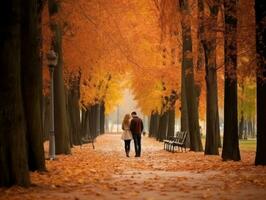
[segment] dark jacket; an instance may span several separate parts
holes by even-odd
[[[141,134],[143,130],[143,123],[141,119],[138,117],[136,116],[135,115],[131,121],[130,126],[130,131],[134,134]]]

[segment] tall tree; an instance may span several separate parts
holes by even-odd
[[[209,26],[207,28],[201,29],[201,33],[204,33],[202,37],[202,42],[204,49],[205,58],[206,84],[206,103],[207,107],[206,112],[206,127],[207,127],[206,131],[206,135],[205,154],[210,155],[218,155],[219,153],[218,149],[219,143],[219,136],[218,138],[219,130],[219,123],[217,123],[219,119],[218,108],[217,80],[216,61],[216,31],[215,27],[217,27],[217,17],[219,9],[220,4],[220,0],[215,0],[209,3],[209,13],[208,20],[201,21],[200,23],[203,23]],[[200,9],[204,9],[204,5],[203,0],[198,1],[202,1]],[[205,19],[205,13],[204,16]]]
[[[224,94],[224,134],[222,156],[223,160],[229,160],[240,161],[240,155],[238,137],[238,130],[237,93],[237,32],[237,0],[225,0],[224,3],[225,25],[225,37],[224,35],[225,43],[225,80],[224,85],[225,83]]]
[[[33,171],[36,170],[45,170],[45,165],[44,152],[42,135],[42,109],[41,111],[42,103],[42,83],[42,67],[40,61],[40,50],[39,39],[40,35],[39,28],[39,5],[37,0],[29,0],[22,4],[22,15],[21,38],[21,66],[22,84],[22,88],[23,100],[26,118],[26,125],[27,129],[26,133],[27,139],[29,169]]]
[[[255,165],[266,165],[266,128],[265,124],[266,120],[266,80],[266,42],[266,28],[265,24],[266,20],[266,7],[265,2],[258,0],[255,1],[256,23],[256,39],[257,61],[258,68],[257,75],[257,147],[256,154]]]
[[[196,93],[195,89],[194,74],[192,47],[191,26],[190,15],[189,4],[187,0],[179,0],[179,2],[181,13],[182,38],[183,44],[183,54],[182,67],[185,71],[181,73],[184,74],[185,72],[185,86],[187,103],[188,117],[188,121],[190,137],[190,149],[193,151],[203,151],[200,135],[199,126],[199,118]]]
[[[11,0],[7,1],[1,1],[0,6],[0,86],[0,144],[0,186],[10,186],[14,184],[25,186],[29,186],[30,182],[28,167],[28,162],[26,146],[26,128],[23,105],[23,101],[21,89],[21,30],[21,8],[22,2],[19,0]]]
[[[62,29],[61,25],[58,21],[54,19],[59,13],[60,9],[60,2],[55,0],[48,0],[49,12],[50,18],[51,18],[50,22],[50,26],[53,33],[52,46],[58,56],[58,63],[55,68],[54,75],[54,84],[55,112],[55,136],[56,154],[69,154],[70,152],[69,128],[68,126],[67,113],[66,101],[64,84],[63,73],[63,63],[62,40]]]

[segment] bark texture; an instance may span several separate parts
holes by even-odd
[[[0,186],[9,186],[14,185],[29,186],[30,182],[28,167],[28,162],[26,144],[26,128],[23,105],[23,99],[21,89],[21,30],[20,32],[21,24],[21,6],[22,2],[19,0],[10,0],[8,1],[1,1],[0,6],[0,86],[0,164]]]
[[[266,10],[266,6],[264,2],[259,0],[255,0],[256,22],[256,39],[257,61],[258,68],[257,77],[257,148],[256,152],[255,165],[266,165],[266,125],[265,127],[266,119],[266,80],[266,42],[266,29],[265,24]]]
[[[199,120],[197,103],[194,78],[194,74],[192,46],[191,27],[190,15],[189,4],[187,0],[179,0],[181,12],[182,39],[183,43],[183,54],[182,69],[185,69],[185,85],[187,105],[188,115],[188,120],[190,140],[190,150],[195,151],[202,151],[203,149],[200,136],[199,127]]]
[[[238,137],[238,116],[237,107],[238,109],[237,102],[237,76],[236,72],[237,68],[237,11],[236,9],[237,5],[236,0],[224,0],[225,16],[225,72],[224,111],[224,134],[222,156],[223,160],[229,160],[240,161],[240,155]]]

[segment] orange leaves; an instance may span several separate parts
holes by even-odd
[[[233,194],[235,199],[263,199],[266,194],[265,190],[266,186],[266,168],[262,166],[257,167],[253,165],[255,151],[241,151],[242,158],[242,162],[223,162],[219,156],[206,156],[202,153],[189,152],[183,153],[170,153],[163,150],[163,144],[158,142],[151,138],[143,137],[142,144],[143,150],[142,157],[138,158],[134,158],[134,149],[130,153],[130,158],[127,158],[124,153],[123,144],[120,139],[120,135],[115,135],[107,134],[97,138],[96,147],[94,151],[89,143],[80,147],[74,147],[72,156],[58,156],[56,161],[46,161],[48,172],[39,173],[32,171],[31,176],[32,181],[35,186],[27,189],[18,187],[14,187],[7,189],[0,189],[0,200],[9,199],[46,199],[50,200],[55,199],[142,199],[150,200],[155,199],[231,199]]]

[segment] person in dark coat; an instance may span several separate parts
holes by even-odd
[[[141,155],[141,136],[143,129],[143,124],[142,120],[138,117],[136,112],[132,112],[131,115],[132,117],[130,125],[130,130],[132,134],[134,142],[135,149],[135,153],[136,153],[135,157],[140,157]]]

